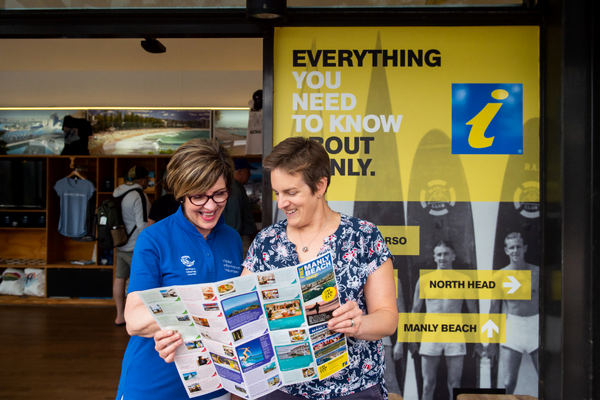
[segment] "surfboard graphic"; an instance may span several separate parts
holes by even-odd
[[[401,201],[395,202],[374,202],[360,201],[354,203],[354,209],[353,216],[369,221],[378,226],[384,225],[405,226],[405,219],[403,203]],[[398,279],[397,283],[401,288],[402,301],[407,312],[411,301],[409,295],[409,278],[407,264],[407,256],[398,256],[396,255],[393,262],[394,268],[397,272]],[[406,363],[408,347],[408,343],[402,343],[404,357],[399,360],[393,360],[395,368],[395,379],[401,395],[404,395],[404,390],[406,375]],[[387,382],[389,391],[396,394],[394,382]],[[397,331],[390,337],[392,344],[392,348],[396,344],[397,338]],[[400,177],[398,174],[398,181],[393,183],[401,187]],[[394,357],[386,351],[385,358]],[[398,307],[400,310],[400,302],[398,301]]]
[[[378,226],[382,225],[391,226],[405,226],[405,218],[399,160],[397,151],[398,147],[396,135],[385,133],[382,129],[374,133],[362,132],[362,136],[373,136],[377,138],[374,144],[378,149],[373,153],[386,156],[373,157],[371,165],[378,177],[387,181],[389,189],[382,198],[387,201],[354,201],[354,207],[353,216],[373,223]],[[368,96],[364,115],[393,115],[386,72],[384,67],[379,66],[372,69]],[[406,257],[395,255],[393,264],[398,276],[398,285],[402,287],[404,305],[409,304],[408,283],[408,273]],[[395,394],[396,383],[402,396],[404,389],[406,366],[406,356],[401,359],[394,361],[396,382],[388,382],[388,389]],[[355,198],[364,198],[364,194],[373,189],[373,176],[365,176],[358,178],[356,189]],[[378,33],[375,48],[382,49],[381,37]],[[397,332],[391,337],[392,347],[396,344]],[[369,159],[373,154],[365,154],[362,148],[360,155]],[[403,344],[405,356],[407,353],[407,343]],[[392,358],[392,354],[386,353],[386,358]]]
[[[511,155],[508,160],[505,172],[501,194],[501,201],[499,205],[494,245],[493,269],[500,269],[506,267],[509,263],[509,259],[504,250],[504,240],[509,233],[516,232],[520,233],[527,248],[525,255],[525,261],[534,265],[539,265],[540,201],[539,168],[539,118],[532,118],[524,124],[523,133],[524,140],[523,147],[523,155]],[[498,358],[491,362],[491,388],[496,388],[498,384]],[[538,332],[532,333],[538,336]]]
[[[421,269],[435,269],[436,265],[433,258],[434,245],[441,240],[450,240],[455,247],[456,259],[453,264],[453,269],[477,269],[473,219],[468,187],[460,156],[452,155],[450,137],[441,130],[431,130],[420,141],[413,163],[409,184],[407,211],[408,226],[420,226],[420,251],[418,256],[408,256],[410,304],[411,311],[416,284]],[[477,388],[479,380],[479,357],[474,356],[474,344],[467,344],[467,354],[464,359],[461,387],[468,388]],[[444,400],[448,399],[447,376],[445,364],[442,360],[439,365],[434,398]],[[422,397],[422,384],[421,357],[417,355],[414,359],[418,394]],[[467,312],[466,306],[463,302],[463,312]]]

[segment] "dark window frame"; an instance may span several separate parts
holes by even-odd
[[[598,222],[597,211],[600,200],[592,197],[599,178],[593,172],[593,155],[598,153],[598,145],[593,142],[593,120],[590,96],[599,92],[591,73],[598,69],[597,40],[590,45],[589,32],[581,27],[598,15],[598,7],[585,2],[571,0],[526,0],[522,6],[480,7],[343,8],[327,9],[289,8],[285,21],[270,23],[248,20],[244,9],[108,10],[0,10],[0,39],[35,38],[239,38],[251,37],[263,38],[264,141],[263,152],[266,156],[271,149],[273,112],[273,26],[502,26],[531,25],[540,27],[540,164],[540,174],[542,211],[541,231],[542,257],[540,261],[542,278],[541,300],[539,397],[544,399],[591,398],[600,385],[594,378],[596,370],[600,370],[600,351],[592,347],[599,323],[595,321],[595,283],[600,281],[593,272],[597,256],[592,244],[598,241],[589,222]],[[552,272],[560,274],[562,289],[560,301],[551,297]],[[586,189],[567,190],[569,179],[581,177],[592,185]],[[590,73],[582,79],[571,71],[574,60],[586,64],[591,60],[596,62],[583,67]],[[560,332],[546,331],[546,319],[550,315],[559,319]],[[271,222],[272,202],[264,201],[263,221],[265,226]],[[545,345],[551,335],[561,343],[560,353],[547,349]],[[588,314],[589,319],[563,318],[573,310]],[[265,177],[265,199],[270,191],[269,178]],[[598,38],[598,27],[593,25],[592,37]],[[578,205],[584,209],[577,213],[573,211]],[[582,101],[570,104],[569,100],[583,99]],[[566,161],[577,165],[570,169]]]

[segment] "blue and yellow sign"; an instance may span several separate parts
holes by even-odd
[[[452,84],[452,154],[523,154],[523,84]]]

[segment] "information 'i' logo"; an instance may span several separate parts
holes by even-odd
[[[452,84],[452,154],[523,154],[523,91],[522,84]]]

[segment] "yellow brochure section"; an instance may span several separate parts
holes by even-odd
[[[445,343],[504,343],[506,339],[506,314],[472,314],[450,313],[399,313],[398,342],[422,342]]]
[[[420,246],[419,237],[420,231],[419,226],[387,226],[377,225],[377,226],[385,240],[387,246],[393,255],[397,256],[400,255],[419,255],[419,250]]]
[[[420,270],[420,292],[421,299],[482,299],[505,300],[531,300],[531,271],[527,270],[437,270]]]
[[[319,379],[321,380],[326,378],[339,371],[348,365],[348,354],[349,353],[345,352],[338,357],[319,366],[318,371]]]

